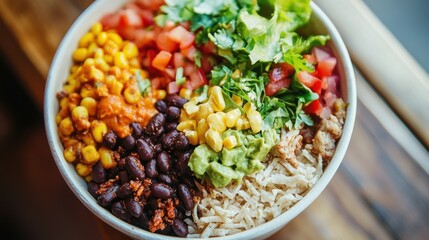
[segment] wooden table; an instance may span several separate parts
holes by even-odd
[[[328,14],[338,28],[346,43],[356,68],[358,92],[358,109],[355,129],[347,155],[338,172],[327,188],[311,206],[270,239],[429,239],[429,114],[428,107],[429,77],[360,0],[316,0],[317,4]],[[0,49],[22,81],[27,91],[42,110],[44,85],[51,60],[58,44],[70,25],[92,1],[88,0],[0,0]],[[38,164],[25,164],[22,171],[32,167],[36,170],[38,179],[27,179],[36,201],[53,207],[45,211],[35,211],[48,219],[70,216],[65,227],[61,221],[38,222],[34,216],[30,220],[35,226],[32,232],[34,239],[57,239],[60,233],[62,239],[127,239],[126,237],[94,217],[71,193],[55,169],[43,131],[39,129],[31,132],[17,154],[21,158],[31,158],[50,167],[42,167]],[[50,187],[50,194],[61,199],[38,195],[39,188]],[[26,220],[25,214],[17,211],[17,218]],[[385,60],[380,62],[380,55]]]

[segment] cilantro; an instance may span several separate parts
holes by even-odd
[[[178,67],[180,68],[177,68],[176,72],[175,81],[177,86],[181,86],[182,85],[186,82],[186,78],[183,75],[184,70],[183,67]]]
[[[136,80],[137,78],[137,83],[140,91],[143,96],[146,95],[147,91],[150,90],[151,84],[150,80],[148,79],[143,79],[141,75],[140,70],[137,70],[135,74]]]

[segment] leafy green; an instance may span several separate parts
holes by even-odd
[[[151,84],[150,80],[148,79],[144,79],[142,78],[140,70],[137,70],[135,74],[135,76],[137,80],[137,82],[140,92],[143,96],[146,95],[147,91],[150,90]]]
[[[176,72],[175,81],[177,86],[181,86],[182,85],[186,82],[186,78],[183,75],[184,70],[183,67],[178,67],[180,68],[177,68]]]

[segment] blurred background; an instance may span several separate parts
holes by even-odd
[[[67,29],[80,12],[92,1],[66,0],[58,1],[0,0],[0,168],[0,237],[10,239],[107,239],[105,227],[81,204],[64,183],[51,157],[44,130],[42,102],[44,93],[35,89],[43,89],[41,79],[47,75],[36,75],[41,72],[46,74],[55,49]],[[429,0],[363,0],[367,5],[412,55],[425,70],[429,73]],[[421,227],[425,226],[429,228],[428,192],[417,187],[418,194],[413,196],[422,199],[416,203],[422,212],[405,224],[408,229],[392,229],[392,226],[401,226],[401,222],[396,218],[379,220],[387,215],[379,207],[371,218],[387,229],[382,234],[368,225],[354,233],[365,238],[375,238],[379,236],[396,239],[411,236],[422,239],[429,237]],[[328,193],[308,211],[301,218],[324,222],[323,218],[314,220],[319,215],[315,214],[327,203],[322,201],[338,194],[336,189],[328,188]],[[311,235],[297,235],[305,233],[305,224],[294,223],[289,228],[290,236],[304,236],[300,239],[311,239]],[[380,143],[385,142],[396,148],[398,143],[389,139],[389,132],[382,131],[380,135],[371,136]],[[422,170],[415,166],[407,174],[417,174],[419,183],[429,182],[427,175],[422,174]],[[365,158],[388,160],[387,149],[379,155],[372,156],[358,155]],[[327,234],[329,230],[324,233],[320,232],[322,237],[333,239],[342,236],[340,232]],[[33,29],[40,32],[29,32],[28,25],[47,22],[47,26],[38,26]],[[340,171],[340,176],[350,174],[354,170],[346,166]],[[25,52],[35,50],[27,47],[33,41],[35,48],[41,48],[41,54],[37,52]],[[32,55],[40,62],[30,63],[24,56]],[[352,218],[351,222],[357,225],[365,223]],[[366,150],[356,147],[351,153]],[[413,231],[422,231],[420,235],[411,235]],[[351,142],[357,147],[359,143],[355,140]],[[13,24],[15,18],[21,25]],[[364,197],[359,200],[364,202],[369,199]],[[417,222],[423,217],[426,222]],[[352,180],[342,177],[359,183],[359,179]],[[407,153],[400,153],[408,158]],[[373,115],[363,110],[369,116]],[[347,208],[343,211],[353,211]]]

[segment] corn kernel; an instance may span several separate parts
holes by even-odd
[[[93,179],[92,175],[88,175],[84,177],[84,180],[88,183],[92,181]]]
[[[104,60],[104,58],[100,57],[102,58],[95,58],[95,66],[100,70],[104,72],[107,72],[108,71],[110,67],[108,63]]]
[[[97,43],[100,47],[104,46],[107,41],[108,37],[107,38],[107,33],[105,32],[100,32],[97,37],[96,41]]]
[[[246,130],[250,128],[250,124],[247,118],[243,116],[241,116],[237,121],[235,126],[237,130]]]
[[[83,98],[80,104],[81,106],[85,107],[88,111],[89,116],[94,116],[96,115],[97,107],[97,102],[94,98],[90,97],[86,97],[84,98]]]
[[[205,119],[211,114],[214,112],[213,108],[209,102],[204,103],[199,105],[199,110],[196,116],[199,119]]]
[[[85,34],[80,38],[78,45],[80,45],[78,46],[84,48],[88,47],[90,43],[94,41],[94,34],[90,32],[89,32]]]
[[[164,90],[157,90],[156,93],[156,97],[157,99],[161,99],[161,100],[165,98],[166,96],[166,91]]]
[[[235,126],[237,122],[237,121],[241,115],[241,111],[238,109],[234,109],[226,113],[225,120],[226,126],[229,128],[231,128]]]
[[[104,122],[96,120],[95,120],[91,122],[91,132],[93,137],[96,142],[100,143],[103,141],[103,137],[107,132],[108,131],[107,126]]]
[[[80,94],[83,98],[90,97],[94,98],[96,96],[95,89],[91,86],[85,85],[85,86],[81,88]]]
[[[109,91],[107,86],[104,84],[98,84],[96,87],[96,92],[97,96],[101,97],[105,97],[109,95]]]
[[[231,77],[235,80],[236,80],[240,79],[242,75],[240,69],[236,69],[233,73]]]
[[[232,95],[232,99],[238,106],[242,106],[243,102],[241,98],[242,97],[240,97],[236,95]]]
[[[136,45],[134,43],[130,42],[127,41],[124,45],[122,51],[127,59],[131,59],[137,57],[138,55],[138,49]]]
[[[81,136],[81,140],[86,144],[84,145],[90,146],[88,145],[96,146],[96,143],[92,135],[88,132],[86,133],[82,135]]]
[[[237,140],[235,136],[230,136],[226,137],[223,141],[223,146],[228,149],[230,149],[234,148],[238,144]]]
[[[262,119],[261,115],[258,111],[254,110],[251,111],[246,114],[246,115],[249,121],[248,121],[253,132],[256,133],[260,132],[261,130],[262,123]]]
[[[92,164],[98,161],[100,157],[96,148],[92,145],[88,145],[82,149],[82,153],[84,162],[88,164]]]
[[[63,152],[64,157],[67,162],[71,163],[75,161],[77,159],[75,150],[73,146],[69,146],[64,149],[64,154]]]
[[[59,114],[57,114],[55,118],[55,121],[58,126],[63,119],[61,115]]]
[[[97,58],[95,59],[99,58],[103,59],[104,55],[104,50],[101,48],[99,48],[97,47],[94,52],[94,58]]]
[[[212,129],[219,132],[220,133],[224,132],[226,129],[226,127],[224,119],[225,113],[221,112],[216,113],[211,114],[207,117],[207,121],[211,129]]]
[[[69,103],[69,99],[66,97],[65,97],[61,99],[59,105],[60,103],[60,108],[66,107]]]
[[[223,146],[222,144],[222,140],[219,132],[215,131],[214,129],[210,128],[205,134],[205,138],[206,142],[215,152],[219,152],[221,151]]]
[[[206,119],[202,119],[198,121],[197,127],[197,131],[199,140],[199,144],[202,144],[206,142],[205,139],[205,134],[209,128],[209,125]]]
[[[111,150],[105,147],[101,147],[98,151],[98,152],[100,156],[100,161],[104,169],[110,169],[116,167],[117,163],[114,158],[113,153]]]
[[[121,36],[114,32],[108,32],[107,35],[108,39],[111,40],[119,46],[120,45],[123,43],[123,40]]]
[[[210,98],[212,98],[214,102],[215,106],[216,105],[216,109],[219,109],[219,111],[223,111],[225,108],[225,103],[223,95],[222,90],[219,86],[214,86],[212,87],[211,88],[211,93]],[[215,107],[211,106],[214,108],[215,110]]]
[[[196,131],[192,130],[185,130],[184,133],[185,135],[188,139],[190,144],[194,145],[195,146],[199,144],[198,133]]]
[[[128,68],[129,64],[127,59],[124,54],[125,53],[120,52],[118,52],[114,54],[114,65],[120,68]]]
[[[246,114],[248,113],[252,113],[250,112],[256,111],[256,109],[255,105],[249,102],[247,102],[243,107],[243,108],[246,113]]]
[[[141,97],[141,93],[136,88],[132,87],[129,87],[124,90],[124,95],[125,101],[131,104],[137,103],[140,99]]]
[[[196,126],[196,121],[191,119],[184,121],[179,123],[177,127],[177,130],[180,131],[191,130],[195,130]]]
[[[89,78],[95,81],[96,82],[100,82],[104,80],[105,76],[104,72],[97,68],[96,67],[92,67],[90,72],[89,74]]]
[[[119,46],[113,41],[109,39],[108,39],[104,45],[103,48],[105,53],[106,53],[113,56],[115,54],[118,52],[119,52]]]
[[[98,34],[102,32],[103,28],[102,24],[100,22],[96,22],[98,23],[93,24],[91,28],[91,33],[92,31],[93,35],[97,36]]]
[[[94,65],[95,67],[95,60],[92,58],[86,58],[88,59],[84,59],[86,60],[84,61],[82,70],[85,72],[89,72]]]
[[[123,84],[120,82],[116,80],[112,83],[111,89],[111,93],[114,95],[121,95],[122,90],[123,88]]]
[[[85,48],[79,48],[75,50],[72,55],[73,60],[77,62],[82,62],[87,58],[87,54],[88,50]]]
[[[85,177],[89,175],[91,173],[92,169],[89,165],[84,164],[80,163],[79,162],[76,166],[76,170],[79,175],[83,177]]]
[[[186,112],[184,109],[181,109],[181,113],[179,118],[179,122],[182,122],[187,120],[192,119]]]
[[[141,67],[140,63],[138,59],[139,58],[133,58],[129,60],[129,64],[131,68],[138,69],[142,68]]]
[[[99,49],[97,44],[94,42],[93,42],[89,44],[88,49],[87,56],[92,58],[93,57],[94,57],[96,50]]]
[[[64,136],[68,136],[72,134],[74,131],[74,129],[72,121],[70,118],[65,118],[60,122],[59,129],[60,133]]]
[[[196,105],[196,102],[192,101],[188,101],[190,102],[185,103],[183,107],[183,108],[189,116],[189,117],[193,118],[198,112],[199,110],[199,106]]]
[[[113,56],[109,54],[105,54],[103,58],[107,64],[112,65],[113,65]]]
[[[71,114],[73,122],[81,119],[88,119],[88,111],[85,107],[81,106],[77,106],[72,110],[72,114]]]
[[[128,81],[133,78],[133,74],[127,69],[123,69],[121,72],[119,80],[124,83]]]
[[[179,93],[179,95],[183,98],[188,99],[186,100],[190,100],[192,95],[192,90],[184,88],[182,88]]]

